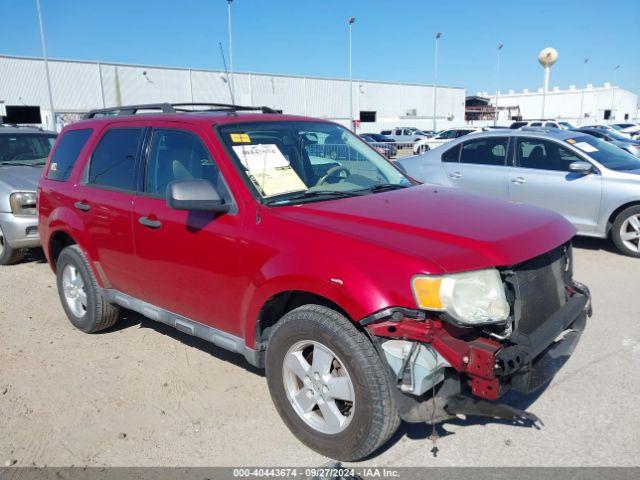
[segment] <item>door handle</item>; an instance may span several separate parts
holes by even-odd
[[[517,184],[524,184],[526,181],[524,177],[517,177],[511,179],[511,182]]]
[[[458,179],[462,177],[462,175],[461,173],[456,171],[456,172],[449,173],[448,176],[453,179]]]
[[[79,210],[84,211],[89,211],[91,207],[89,204],[82,202],[84,201],[79,201],[74,203],[74,207]]]
[[[145,226],[153,229],[157,229],[161,227],[163,225],[162,224],[159,220],[155,220],[145,216],[139,218],[139,223]]]

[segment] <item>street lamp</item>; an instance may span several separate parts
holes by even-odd
[[[350,107],[350,128],[354,129],[353,104],[353,96],[352,63],[352,26],[356,19],[352,16],[348,18],[349,36],[349,83],[350,93],[349,97]]]
[[[499,113],[498,108],[498,94],[499,90],[500,70],[500,54],[503,47],[503,43],[500,43],[498,47],[497,54],[497,62],[496,85],[496,90],[495,105],[494,126],[498,125],[497,124],[498,114]]]
[[[436,125],[437,98],[437,92],[438,70],[438,50],[439,40],[442,35],[442,32],[437,32],[435,36],[435,52],[434,67],[433,102],[433,130],[437,132]]]
[[[585,88],[581,89],[580,111],[579,125],[582,125],[584,116],[584,92]],[[586,72],[586,66],[589,61],[589,57],[584,59],[583,68],[583,73]]]
[[[36,0],[36,4],[39,23],[40,36],[43,54],[44,64],[45,68],[49,102],[51,118],[50,121],[50,125],[52,130],[56,129],[55,115],[53,103],[50,75],[48,63],[48,59],[47,55],[43,21],[42,16],[40,4],[40,0]]]
[[[616,73],[620,67],[620,65],[616,65],[614,69],[614,72],[612,86],[612,93],[611,112],[610,119],[616,120],[615,115],[615,93],[616,85],[615,87]]]
[[[230,77],[230,86],[232,93],[232,98],[235,94],[234,87],[234,70],[233,57],[232,34],[231,7],[233,0],[227,0],[228,34],[229,59],[230,69],[229,75]]]

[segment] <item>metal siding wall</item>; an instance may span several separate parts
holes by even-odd
[[[197,102],[230,103],[229,89],[224,72],[192,70],[190,83],[189,70],[125,65],[100,64],[106,106],[163,102]],[[323,117],[348,123],[349,111],[349,84],[348,80],[293,77],[274,75],[236,73],[234,77],[235,87],[235,101],[239,104],[263,105],[282,110],[286,113]],[[353,81],[353,116],[358,119],[360,110],[376,110],[378,121],[374,124],[363,124],[361,129],[376,130],[397,125],[414,125],[426,129],[431,123],[433,91],[431,86],[408,85]],[[54,107],[60,111],[82,111],[102,107],[102,101],[98,67],[97,63],[51,61]],[[43,62],[37,59],[0,57],[0,98],[10,104],[20,104],[19,96],[25,104],[47,106],[46,87]],[[438,92],[438,127],[443,127],[451,123],[443,117],[454,116],[454,124],[463,122],[465,90],[441,87]],[[418,118],[404,117],[409,109],[416,109]]]

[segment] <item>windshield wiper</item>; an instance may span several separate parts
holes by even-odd
[[[45,165],[46,162],[38,162],[30,163],[11,161],[3,161],[5,162],[0,162],[0,166],[40,166]]]
[[[363,195],[362,193],[354,191],[315,190],[311,191],[306,191],[283,199],[266,202],[270,205],[287,204],[297,200],[315,199],[325,197],[342,198],[346,198]]]
[[[380,192],[393,190],[407,188],[412,185],[392,184],[385,183],[383,184],[379,184],[363,189],[357,191],[360,192],[369,192],[376,193]]]

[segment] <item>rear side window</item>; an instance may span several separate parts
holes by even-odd
[[[501,166],[505,166],[505,162],[508,143],[508,139],[504,137],[496,138],[485,138],[468,141],[463,144],[460,159],[460,163]]]
[[[459,159],[460,145],[461,144],[459,144],[454,147],[448,150],[442,154],[441,159],[443,162],[452,163],[457,163]]]
[[[82,129],[80,130],[72,130],[65,133],[60,139],[52,157],[47,175],[48,179],[59,181],[67,181],[78,159],[79,154],[85,145],[92,132],[92,129]]]
[[[107,131],[101,139],[92,156],[88,176],[88,183],[99,186],[121,190],[134,190],[134,178],[136,157],[142,137],[143,128],[129,128],[125,129],[112,129]]]

